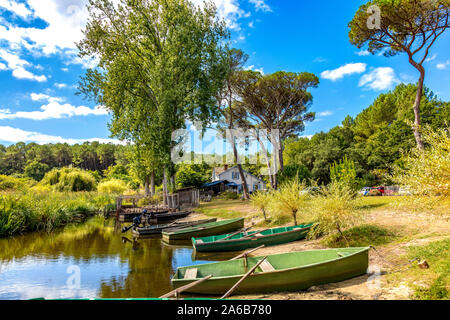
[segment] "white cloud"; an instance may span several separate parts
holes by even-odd
[[[249,65],[251,66],[245,67],[245,70],[250,70],[258,72],[262,74],[263,76],[264,74],[264,69],[263,67],[259,68],[257,68],[253,65]]]
[[[60,89],[68,87],[67,86],[67,84],[63,83],[55,83],[54,86]]]
[[[31,15],[31,11],[26,7],[24,3],[18,3],[14,1],[8,0],[0,0],[0,7],[12,12],[18,16],[25,18]]]
[[[355,53],[359,56],[366,56],[370,55],[370,52],[367,50],[362,50],[360,51]]]
[[[374,69],[370,72],[362,76],[359,82],[359,86],[367,89],[378,90],[384,90],[389,88],[400,81],[396,77],[393,69],[389,67],[380,67]]]
[[[251,13],[246,13],[240,6],[238,0],[212,0],[216,6],[219,17],[224,19],[230,29],[235,30],[240,30],[241,28],[238,20],[244,17],[249,17]],[[205,0],[191,0],[194,4],[199,6],[203,6]]]
[[[265,0],[249,0],[250,3],[254,4],[256,11],[260,11],[260,10],[264,12],[272,12],[272,10],[270,6],[265,3]]]
[[[439,69],[442,70],[447,69],[448,66],[450,66],[450,60],[445,61],[447,62],[441,63],[439,63],[435,66]]]
[[[350,75],[356,73],[361,73],[365,72],[366,68],[366,64],[364,63],[350,63],[333,70],[328,70],[324,71],[321,73],[321,77],[332,81],[335,81],[342,78],[347,75]]]
[[[46,95],[35,94],[32,99],[36,101],[44,100],[48,100],[49,103],[40,107],[40,111],[19,111],[12,114],[9,110],[6,112],[0,112],[0,120],[7,119],[17,119],[19,118],[24,119],[37,120],[58,119],[76,116],[83,116],[94,115],[99,116],[108,114],[107,110],[99,105],[93,109],[85,106],[78,106],[78,107],[68,104],[60,104],[60,98],[53,98]]]
[[[0,49],[0,59],[4,60],[7,64],[7,68],[5,64],[1,64],[5,67],[0,67],[1,70],[12,70],[12,74],[14,78],[21,79],[25,79],[32,80],[40,82],[44,82],[48,79],[44,75],[38,76],[25,69],[25,66],[31,66],[31,63],[22,59],[18,56],[3,49]]]
[[[324,117],[333,115],[333,112],[331,111],[322,111],[324,112],[319,112],[318,111],[317,116],[321,116]]]
[[[320,57],[318,57],[314,59],[313,62],[320,63],[326,62],[327,60],[327,59]]]
[[[425,60],[425,62],[430,62],[436,59],[437,58],[437,54],[433,54],[433,55]]]
[[[48,95],[44,94],[31,93],[31,95],[30,96],[33,101],[40,101],[57,102],[61,102],[65,100],[62,98],[56,97],[52,97]]]
[[[7,66],[5,64],[1,63],[0,64],[0,70],[7,70]]]
[[[97,141],[101,143],[125,144],[127,143],[116,139],[95,138],[85,139],[80,139],[64,138],[60,136],[56,136],[43,134],[38,132],[26,131],[21,129],[15,128],[8,126],[0,126],[0,141],[8,142],[12,143],[23,142],[34,142],[39,144],[58,143],[67,143],[71,145],[86,142],[90,142]]]

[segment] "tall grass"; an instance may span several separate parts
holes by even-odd
[[[113,205],[114,199],[110,196],[84,192],[77,193],[39,192],[9,192],[0,194],[0,237],[11,236],[17,234],[41,230],[50,231],[54,229],[71,223],[82,222],[89,216],[99,211],[104,210],[106,206]]]

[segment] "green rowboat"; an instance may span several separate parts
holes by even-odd
[[[199,252],[213,252],[236,251],[244,250],[250,248],[255,248],[262,245],[269,246],[281,244],[304,239],[313,224],[308,224],[306,225],[300,225],[292,227],[285,227],[269,229],[262,231],[244,232],[231,236],[233,234],[213,236],[201,238],[192,238],[192,243],[195,250]]]
[[[234,294],[262,293],[304,290],[312,286],[341,281],[365,274],[368,267],[368,255],[369,247],[359,247],[355,248],[347,248],[316,250],[285,253],[281,254],[269,255],[263,263],[256,269],[254,274],[245,279],[235,290]],[[248,271],[264,257],[249,257],[246,259],[242,259],[178,268],[172,280],[172,285],[176,289],[199,280],[211,274],[211,278],[185,291],[190,293],[201,294],[222,295],[235,285]]]
[[[244,218],[233,219],[220,221],[209,223],[204,224],[193,227],[185,228],[174,230],[163,231],[162,233],[163,241],[168,242],[175,240],[189,240],[193,237],[203,237],[215,235],[222,234],[234,231],[243,228],[244,224]]]

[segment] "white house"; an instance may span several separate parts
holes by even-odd
[[[226,165],[223,167],[217,167],[213,168],[212,173],[212,181],[220,181],[225,180],[229,182],[232,182],[239,186],[239,191],[242,191],[242,185],[243,183],[239,171],[238,167],[236,166],[230,168]],[[248,187],[248,192],[253,192],[259,190],[263,190],[267,187],[264,181],[252,174],[244,170],[245,177]]]

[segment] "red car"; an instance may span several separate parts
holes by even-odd
[[[385,188],[384,186],[381,186],[377,187],[371,188],[377,190],[382,194],[380,195],[383,195],[385,194]]]

